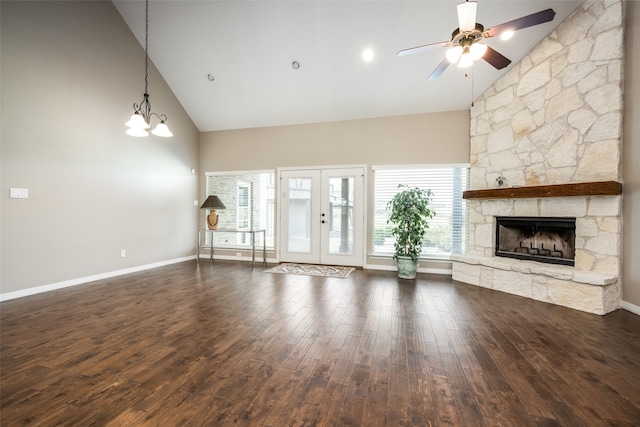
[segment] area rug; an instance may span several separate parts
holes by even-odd
[[[282,264],[265,271],[271,273],[306,275],[338,278],[346,278],[356,268],[350,267],[305,264],[287,263],[282,263]]]

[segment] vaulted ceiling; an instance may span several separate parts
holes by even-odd
[[[444,58],[446,49],[442,48],[403,57],[396,56],[399,50],[434,42],[448,41],[458,25],[456,6],[461,0],[431,1],[328,1],[306,0],[272,1],[229,1],[151,0],[149,7],[149,56],[200,131],[232,129],[331,121],[468,109],[472,101],[515,64],[541,40],[570,15],[583,0],[548,1],[536,0],[478,1],[476,20],[487,28],[551,7],[557,13],[553,21],[517,31],[511,40],[488,39],[487,44],[513,61],[511,65],[499,71],[481,60],[467,70],[449,66],[439,79],[430,82],[426,79]],[[137,39],[144,46],[145,2],[138,0],[113,2]],[[365,49],[373,50],[373,59],[368,62],[361,57]],[[296,70],[291,64],[295,61],[300,65]]]

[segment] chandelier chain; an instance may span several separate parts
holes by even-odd
[[[149,0],[146,0],[145,13],[145,94],[148,93],[148,29],[149,25],[148,23],[149,9]]]

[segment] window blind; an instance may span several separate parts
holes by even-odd
[[[468,165],[427,166],[393,167],[373,167],[374,181],[374,194],[371,209],[373,213],[373,220],[369,222],[371,235],[369,251],[370,255],[381,255],[386,256],[393,255],[394,251],[393,245],[394,239],[391,233],[392,224],[387,224],[388,217],[387,204],[399,190],[398,185],[403,184],[424,189],[429,189],[433,192],[430,207],[436,214],[435,218],[429,220],[429,228],[424,236],[421,258],[448,258],[453,254],[459,254],[464,252],[465,221],[465,203],[462,197],[462,192],[466,190],[468,185]]]

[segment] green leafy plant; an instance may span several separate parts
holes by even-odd
[[[415,261],[417,261],[421,252],[422,244],[425,233],[429,227],[428,220],[434,217],[435,213],[429,207],[431,200],[432,192],[428,189],[412,188],[407,185],[401,184],[397,187],[403,189],[398,193],[387,203],[387,207],[391,212],[387,222],[394,224],[392,231],[392,235],[396,238],[394,246],[395,251],[394,260],[399,256],[411,257]]]

